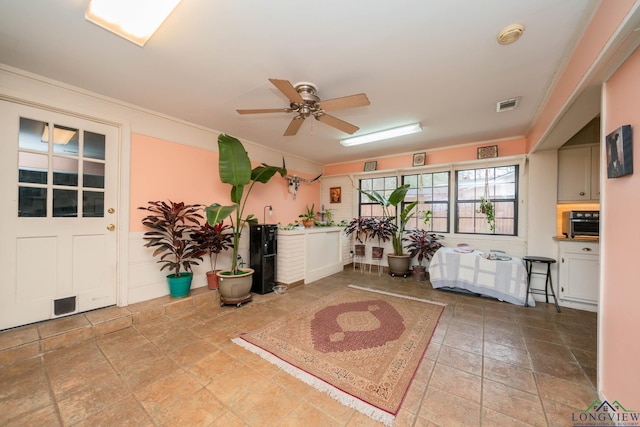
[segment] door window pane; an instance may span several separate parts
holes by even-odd
[[[84,131],[84,157],[102,160],[105,160],[105,135],[95,133],[87,131]]]
[[[77,129],[67,127],[59,125],[54,125],[53,134],[53,152],[57,154],[62,154],[74,156],[78,156],[79,152],[79,135]]]
[[[47,213],[46,211],[47,189],[45,188],[36,188],[20,186],[18,190],[18,217],[46,217]]]
[[[104,188],[105,174],[105,164],[101,163],[88,161],[83,161],[83,187],[100,188]]]
[[[19,182],[28,183],[43,184],[47,184],[48,160],[48,156],[45,154],[38,154],[20,151],[19,154]]]
[[[44,141],[42,137],[45,127],[48,131],[47,123],[44,122],[20,117],[19,140],[19,149],[44,152],[48,152],[48,136]]]
[[[74,190],[67,190],[53,189],[53,217],[77,217],[78,196],[78,192]]]
[[[53,185],[78,186],[78,160],[54,156],[53,159]]]
[[[104,217],[104,192],[83,191],[83,217]]]

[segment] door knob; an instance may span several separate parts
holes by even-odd
[[[116,230],[115,229],[115,225],[114,224],[110,224],[106,226],[107,230],[112,231]]]
[[[115,211],[115,209],[113,208],[109,208],[108,211],[109,214],[113,214]]]

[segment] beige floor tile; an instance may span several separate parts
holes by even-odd
[[[546,423],[540,398],[536,395],[519,390],[491,380],[483,380],[483,407],[493,410],[534,426],[546,426]]]
[[[481,337],[479,338],[469,335],[458,332],[452,331],[448,331],[444,339],[443,344],[462,350],[482,355],[483,351],[483,342]]]
[[[570,407],[586,409],[597,397],[595,390],[586,378],[582,381],[577,382],[569,381],[541,373],[535,374],[538,385],[540,395],[542,398],[549,399]]]
[[[443,426],[479,426],[481,408],[479,404],[471,402],[452,394],[434,387],[429,387],[416,421],[416,425],[426,425],[430,423]]]
[[[480,403],[481,399],[482,381],[481,377],[437,362],[435,366],[429,383],[429,387],[435,387],[474,403]]]
[[[507,363],[519,365],[529,369],[531,366],[529,355],[526,351],[517,349],[517,348],[491,342],[485,342],[484,347],[484,356]]]
[[[532,394],[537,394],[537,387],[533,371],[522,366],[507,363],[486,357],[484,360],[484,378],[489,379]]]
[[[51,427],[63,426],[53,405],[48,405],[40,409],[27,413],[21,417],[15,418],[6,422],[2,423],[3,426],[8,427],[42,426]]]
[[[103,410],[112,405],[126,398],[129,394],[128,389],[116,378],[106,382],[98,383],[91,383],[82,388],[76,393],[68,395],[58,400],[58,406],[63,422],[67,425],[71,425],[79,422],[85,418]]]
[[[150,427],[154,426],[153,422],[140,405],[132,396],[127,396],[122,400],[96,413],[85,418],[73,427],[110,427],[114,426],[123,427]]]
[[[438,362],[475,375],[482,375],[483,358],[481,355],[464,351],[445,345],[443,345],[438,355]]]

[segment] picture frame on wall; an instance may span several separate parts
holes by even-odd
[[[414,167],[419,166],[424,166],[425,164],[426,154],[427,153],[424,152],[420,153],[415,153],[413,156],[413,162],[412,166]]]
[[[331,187],[330,190],[330,203],[341,203],[341,187]]]
[[[370,171],[375,171],[377,167],[377,161],[369,161],[364,163],[364,170],[365,172]]]
[[[480,159],[494,158],[498,157],[498,147],[499,146],[495,145],[493,146],[479,147],[477,150],[477,158]]]
[[[607,178],[616,178],[633,173],[633,169],[632,134],[631,125],[623,125],[606,136]]]

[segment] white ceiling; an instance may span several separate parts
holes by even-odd
[[[143,49],[84,20],[84,11],[89,0],[0,0],[0,59],[2,63],[226,133],[323,164],[420,151],[424,149],[526,136],[554,81],[574,47],[598,2],[594,0],[368,0],[327,0],[311,2],[296,0],[184,0]],[[415,122],[423,123],[423,133],[345,149],[338,141],[346,135],[309,117],[295,137],[282,136],[293,114],[281,113],[240,116],[235,109],[288,107],[288,99],[269,83],[268,78],[315,83],[321,100],[365,92],[372,105],[332,112],[334,116],[360,127],[359,135]],[[500,46],[495,39],[502,27],[518,22],[526,27],[523,37],[514,45]],[[518,96],[522,97],[519,109],[496,114],[496,102]]]

